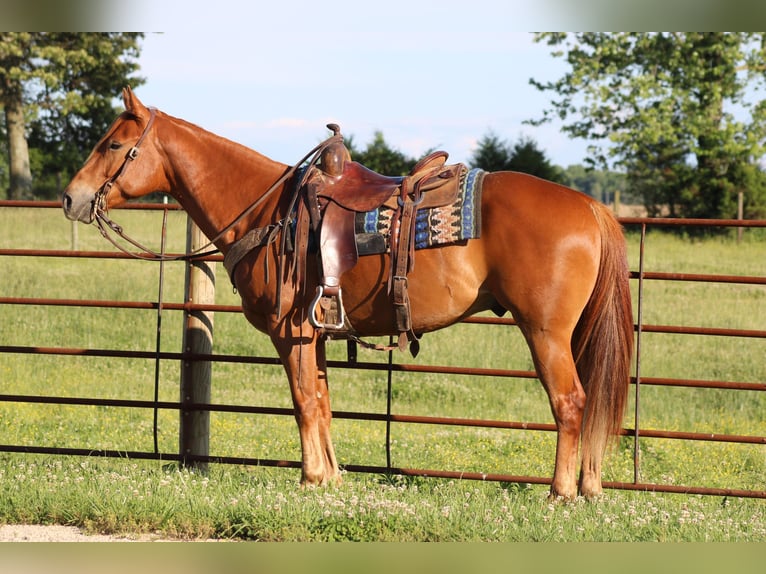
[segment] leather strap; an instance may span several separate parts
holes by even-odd
[[[223,264],[229,275],[231,282],[235,287],[234,274],[236,266],[249,252],[257,247],[268,245],[276,240],[279,232],[284,225],[285,219],[275,224],[250,230],[245,235],[232,245],[224,257]],[[266,281],[268,284],[268,260],[266,266]]]
[[[414,245],[414,230],[417,207],[420,202],[420,193],[419,186],[415,186],[412,193],[412,200],[405,189],[406,185],[406,180],[402,186],[401,201],[402,207],[395,253],[392,249],[392,255],[395,259],[392,263],[392,293],[396,324],[396,328],[399,333],[398,347],[402,351],[406,348],[408,340],[416,341],[416,337],[412,331],[411,311],[408,293],[408,280],[407,275],[415,263],[411,251]]]

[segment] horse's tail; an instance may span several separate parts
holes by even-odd
[[[595,203],[593,210],[601,232],[601,259],[596,283],[590,298],[579,320],[573,335],[572,347],[578,373],[586,394],[586,403],[582,431],[582,455],[583,465],[593,460],[600,461],[610,436],[618,435],[621,431],[629,387],[633,344],[633,320],[628,268],[625,241],[621,226],[605,206]]]

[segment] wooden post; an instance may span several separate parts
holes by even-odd
[[[740,190],[738,193],[738,209],[737,216],[738,220],[744,220],[743,211],[743,206],[744,200],[743,195],[743,191]],[[743,234],[743,228],[738,226],[737,231],[737,244],[741,243]]]
[[[205,472],[208,463],[186,459],[187,456],[209,456],[209,411],[193,410],[192,406],[196,404],[209,404],[211,396],[211,361],[183,360],[181,368],[180,401],[182,405],[180,413],[179,449],[182,465]],[[183,352],[199,354],[211,354],[213,347],[213,311],[187,311],[184,314]],[[194,261],[186,263],[185,292],[185,302],[199,304],[213,304],[215,300],[215,262]],[[187,221],[187,251],[193,251],[207,243],[207,238],[190,218]]]
[[[78,232],[80,221],[71,221],[71,250],[76,252],[79,248]]]

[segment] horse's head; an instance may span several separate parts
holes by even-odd
[[[62,195],[63,210],[69,219],[89,223],[93,221],[97,210],[104,210],[123,203],[129,199],[143,196],[154,191],[168,191],[168,185],[163,173],[161,162],[152,128],[154,121],[155,111],[144,106],[128,87],[122,93],[125,110],[115,121],[104,136],[98,143],[84,165],[72,179]]]

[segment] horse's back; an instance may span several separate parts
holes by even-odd
[[[488,227],[510,225],[528,225],[527,233],[538,229],[541,234],[547,234],[555,238],[559,233],[549,233],[549,227],[559,228],[561,234],[573,230],[579,232],[588,227],[593,221],[593,211],[604,208],[597,201],[583,193],[562,185],[523,173],[506,171],[487,174],[483,184],[483,205],[482,216]],[[505,218],[496,223],[500,217]]]

